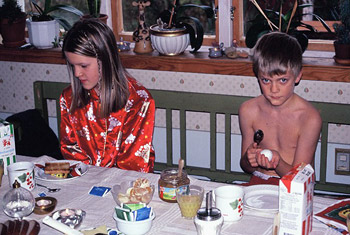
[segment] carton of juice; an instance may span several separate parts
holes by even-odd
[[[293,168],[293,169],[279,180],[279,211],[280,219],[279,234],[286,235],[284,234],[299,235],[308,235],[312,230],[313,208],[313,195],[315,179],[314,170],[310,164],[301,163]]]
[[[0,162],[2,161],[3,162],[4,170],[4,174],[7,175],[7,166],[15,162],[16,162],[15,137],[14,139],[14,129],[12,124],[0,119]]]

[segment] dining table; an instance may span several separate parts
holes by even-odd
[[[52,188],[62,188],[57,192],[50,193],[44,188],[37,186],[31,191],[34,197],[37,197],[43,192],[48,196],[58,199],[55,211],[67,208],[79,209],[84,210],[86,214],[79,228],[81,230],[95,228],[105,224],[109,228],[116,229],[116,221],[112,218],[117,204],[114,200],[111,191],[103,197],[88,194],[90,190],[93,186],[99,186],[112,187],[119,184],[124,181],[135,180],[139,178],[147,178],[151,184],[155,185],[155,192],[149,205],[153,208],[155,215],[151,229],[147,234],[188,235],[197,235],[196,228],[193,219],[188,219],[182,218],[178,204],[163,201],[159,198],[158,191],[158,181],[161,174],[153,173],[146,173],[116,168],[108,168],[88,165],[88,170],[82,176],[73,178],[69,180],[63,180],[47,181],[36,178],[36,182]],[[244,208],[244,214],[241,220],[234,222],[224,222],[221,231],[221,235],[244,234],[254,234],[269,235],[273,233],[274,221],[275,213],[260,211],[249,208]],[[204,188],[205,193],[218,187],[228,184],[204,180],[194,176],[189,176],[191,185],[198,185]],[[63,234],[42,222],[45,215],[39,215],[33,213],[23,219],[30,220],[36,220],[40,225],[40,234]],[[313,199],[313,211],[316,212],[337,201],[335,198],[315,195]],[[334,230],[314,218],[312,227],[313,226],[311,234],[319,235],[328,234],[339,234]],[[32,157],[17,155],[17,161],[27,161],[35,163],[42,163],[56,160],[50,156]],[[3,198],[5,194],[10,188],[7,175],[3,175],[0,191],[0,197]],[[13,220],[14,218],[8,217],[1,207],[0,214],[0,222],[3,223],[8,220]],[[205,206],[205,199],[202,205]]]

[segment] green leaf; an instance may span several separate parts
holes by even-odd
[[[18,178],[21,182],[21,183],[25,182],[27,177],[26,173],[21,174],[23,175],[18,176]]]
[[[238,200],[236,200],[230,203],[229,204],[233,210],[237,209],[238,205]]]

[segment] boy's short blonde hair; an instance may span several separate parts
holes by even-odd
[[[300,45],[297,40],[293,37],[285,33],[277,32],[272,32],[262,36],[258,41],[254,48],[253,57],[253,72],[257,78],[263,74],[269,76],[286,74],[289,70],[296,78],[300,74],[302,67],[302,51]]]

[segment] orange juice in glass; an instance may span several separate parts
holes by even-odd
[[[181,190],[181,187],[177,189],[176,196],[178,205],[179,205],[181,213],[183,218],[190,219],[194,218],[196,215],[198,210],[201,206],[203,198],[204,193],[204,189],[202,187],[194,185],[190,185],[186,190]]]

